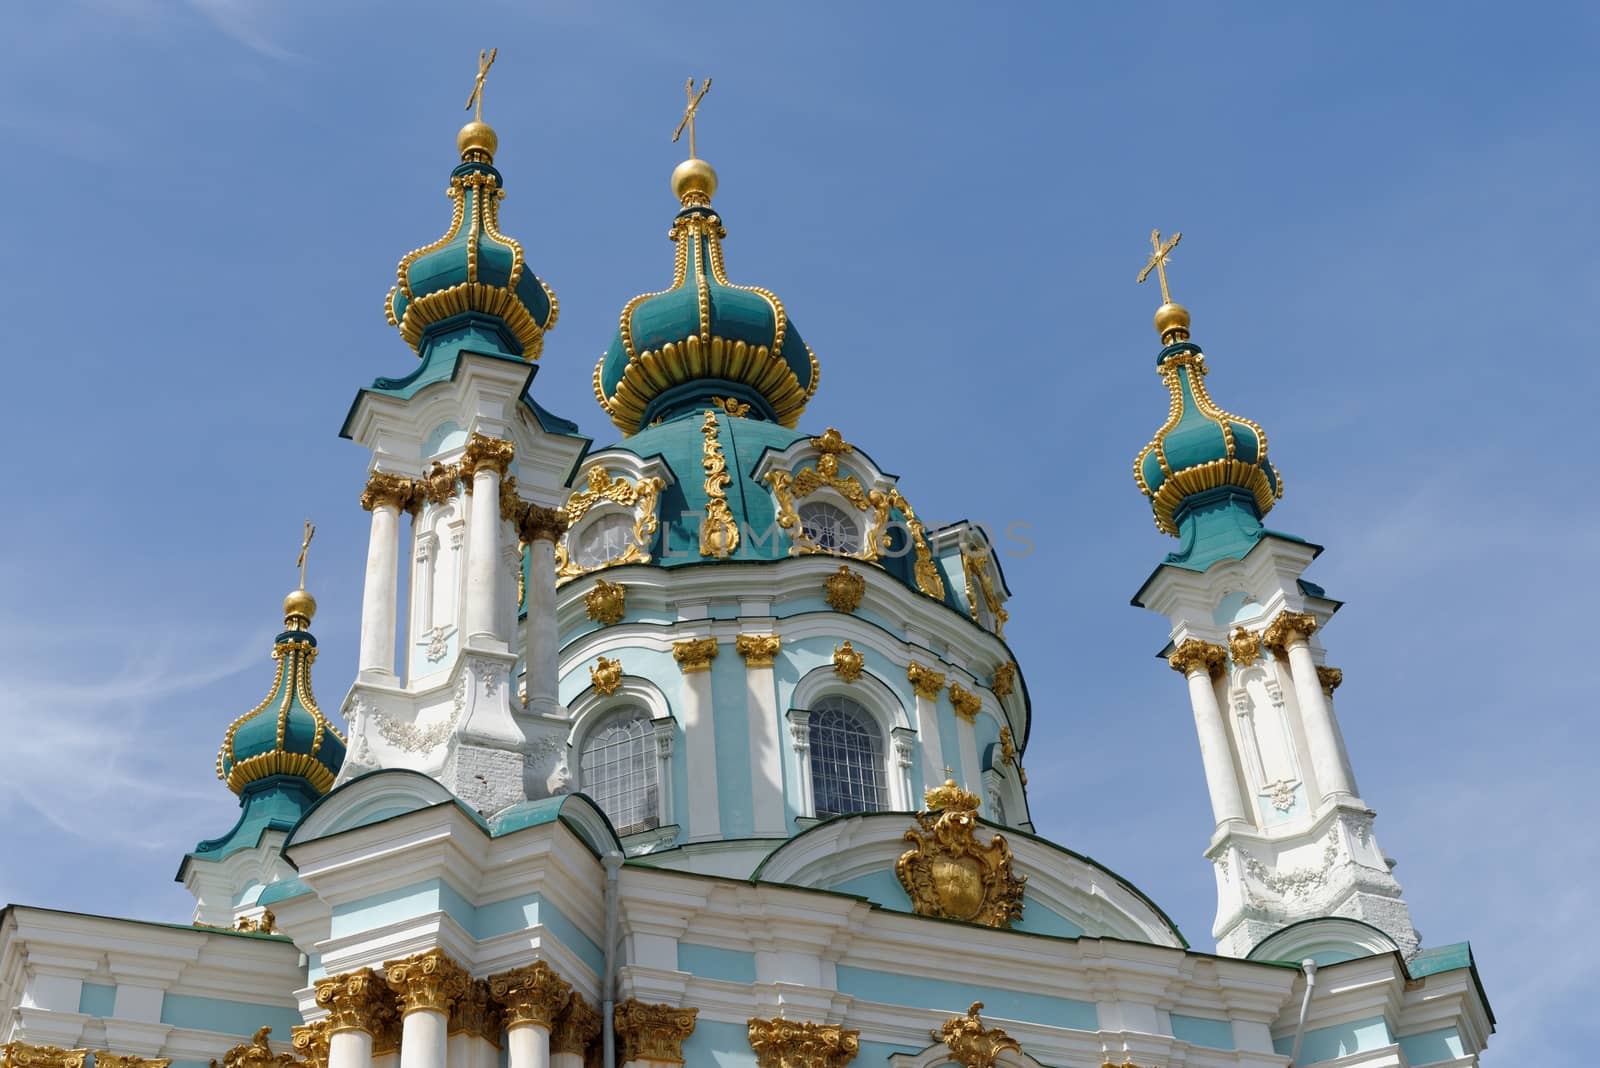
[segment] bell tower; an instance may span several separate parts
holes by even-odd
[[[1152,258],[1139,279],[1160,272],[1164,301],[1154,319],[1163,342],[1156,368],[1171,398],[1168,419],[1134,462],[1134,478],[1151,503],[1157,528],[1180,541],[1135,596],[1134,603],[1168,617],[1171,628],[1167,662],[1184,680],[1195,723],[1215,826],[1206,854],[1214,866],[1219,899],[1214,934],[1220,954],[1243,957],[1284,928],[1317,919],[1272,942],[1269,956],[1296,960],[1330,944],[1350,953],[1397,948],[1408,954],[1420,944],[1404,899],[1374,832],[1374,813],[1360,796],[1332,700],[1342,672],[1327,665],[1321,634],[1341,604],[1301,576],[1322,549],[1299,537],[1267,529],[1261,520],[1281,497],[1283,483],[1267,456],[1267,435],[1257,423],[1219,409],[1205,389],[1205,353],[1190,339],[1190,314],[1166,292],[1165,263],[1180,234],[1163,244],[1156,233]]]

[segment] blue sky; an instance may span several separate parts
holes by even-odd
[[[182,920],[191,900],[171,879],[183,850],[231,825],[233,799],[211,773],[222,730],[266,691],[271,643],[304,515],[320,524],[310,569],[323,651],[315,672],[325,706],[335,707],[353,672],[366,518],[355,503],[366,457],[335,435],[355,388],[414,360],[380,312],[396,260],[447,223],[446,179],[478,48],[500,47],[486,100],[509,190],[501,218],[562,301],[533,392],[605,444],[611,437],[589,382],[624,300],[668,280],[671,144],[686,74],[713,75],[699,146],[720,172],[730,275],[778,291],[822,363],[822,385],[803,425],[836,426],[890,469],[924,518],[1030,524],[1033,553],[1004,560],[1013,594],[1009,634],[1035,697],[1030,796],[1040,830],[1120,871],[1166,907],[1197,947],[1210,947],[1209,812],[1183,683],[1159,661],[1166,623],[1126,602],[1172,543],[1155,532],[1129,463],[1166,413],[1149,319],[1158,296],[1133,284],[1151,227],[1185,232],[1171,275],[1211,361],[1213,396],[1265,425],[1288,491],[1271,524],[1328,546],[1309,576],[1349,603],[1322,637],[1346,679],[1337,703],[1360,783],[1427,943],[1472,939],[1501,1026],[1487,1063],[1590,1049],[1600,1038],[1590,883],[1600,872],[1592,773],[1599,660],[1593,653],[1595,361],[1581,346],[1600,300],[1594,189],[1600,9],[1582,5],[1321,5],[459,4],[94,0],[25,4],[0,50],[0,198],[8,206],[0,278],[13,451],[0,606],[0,900]]]

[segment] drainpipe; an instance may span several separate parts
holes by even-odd
[[[618,923],[618,874],[624,860],[622,852],[611,850],[602,858],[605,871],[605,940],[602,988],[602,1012],[603,1068],[615,1068],[615,1040],[614,1021],[617,931]]]
[[[1288,1065],[1287,1068],[1293,1068],[1298,1064],[1310,1006],[1315,986],[1315,974],[1318,966],[1315,959],[1307,958],[1302,960],[1301,965],[1305,980],[1305,987],[1303,999]]]

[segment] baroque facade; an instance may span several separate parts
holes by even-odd
[[[855,433],[799,428],[821,370],[779,296],[728,280],[714,170],[693,153],[673,174],[670,281],[627,302],[592,384],[618,440],[600,449],[529,388],[559,304],[502,223],[496,134],[479,118],[461,130],[443,235],[403,257],[385,308],[417,362],[358,391],[341,432],[371,455],[359,503],[370,524],[356,676],[334,720],[312,693],[315,599],[301,587],[286,598],[269,696],[225,728],[215,773],[240,800],[236,824],[185,854],[178,877],[197,900],[192,927],[10,906],[0,916],[0,1068],[580,1068],[585,1065],[861,1068],[1476,1064],[1494,1023],[1466,943],[1423,948],[1357,785],[1333,705],[1341,673],[1326,663],[1322,637],[1339,603],[1302,576],[1320,547],[1262,524],[1282,493],[1261,426],[1216,406],[1187,311],[1169,299],[1159,236],[1150,267],[1161,275],[1158,367],[1170,414],[1134,467],[1159,529],[1179,541],[1134,598],[1170,622],[1169,665],[1184,679],[1217,828],[1205,852],[1217,874],[1216,952],[1192,948],[1157,904],[1110,870],[1034,833],[1023,765],[1032,726],[1027,676],[1006,645],[1008,586],[983,529],[964,522],[931,530]]]

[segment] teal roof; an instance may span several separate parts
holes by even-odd
[[[274,775],[250,782],[245,788],[240,800],[241,812],[234,826],[224,836],[199,842],[186,857],[199,860],[219,861],[238,851],[256,847],[266,832],[274,830],[287,833],[322,795],[302,777],[290,775]]]
[[[397,271],[398,279],[386,298],[386,317],[418,353],[431,326],[472,310],[503,320],[513,340],[515,354],[530,360],[539,357],[545,332],[555,325],[559,309],[552,290],[528,267],[521,244],[499,230],[498,207],[504,193],[502,176],[482,154],[473,152],[451,172],[447,194],[455,205],[449,227],[441,238],[402,257]]]
[[[618,331],[594,371],[596,397],[618,427],[630,435],[662,417],[670,418],[709,403],[714,396],[751,404],[763,418],[793,428],[817,386],[818,364],[775,293],[757,286],[735,285],[725,276],[720,242],[727,233],[709,201],[688,203],[678,214],[669,233],[676,246],[674,277],[668,289],[634,298],[623,308]]]
[[[287,776],[302,778],[317,795],[329,789],[345,757],[345,741],[318,706],[311,688],[311,665],[316,657],[316,640],[306,627],[315,604],[300,590],[298,595],[314,606],[297,615],[295,593],[286,602],[286,628],[276,639],[272,655],[278,667],[270,692],[255,708],[234,720],[227,730],[216,761],[217,776],[243,797],[248,784],[270,777]]]
[[[1151,501],[1158,529],[1179,537],[1186,503],[1196,495],[1231,486],[1247,492],[1256,525],[1282,495],[1280,478],[1266,455],[1266,436],[1260,425],[1217,408],[1202,383],[1208,370],[1200,346],[1183,339],[1163,348],[1156,364],[1170,395],[1169,418],[1135,460],[1135,482]]]
[[[773,491],[754,474],[768,450],[781,451],[812,436],[759,418],[734,416],[723,410],[700,408],[684,412],[629,437],[606,451],[626,451],[643,458],[660,458],[672,472],[659,504],[660,526],[648,548],[652,566],[673,567],[718,563],[718,557],[700,555],[700,526],[709,502],[702,464],[705,453],[704,419],[707,409],[715,412],[717,440],[731,478],[723,493],[740,534],[738,546],[726,559],[737,562],[789,559],[793,538],[778,524]],[[906,515],[893,507],[888,525],[892,541],[888,551],[876,562],[850,560],[862,566],[877,566],[916,590],[915,555],[906,544]],[[957,583],[946,580],[944,604],[965,615],[966,605],[958,600]]]

